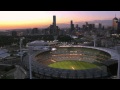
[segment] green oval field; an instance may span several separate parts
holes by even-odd
[[[54,68],[65,69],[78,70],[89,69],[93,68],[97,68],[100,67],[96,65],[91,63],[79,61],[75,61],[67,60],[66,61],[62,61],[54,63],[53,63],[47,66]]]

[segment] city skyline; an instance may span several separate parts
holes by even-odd
[[[70,22],[72,19],[73,23],[78,22],[87,22],[97,20],[111,20],[115,17],[115,13],[117,18],[120,18],[119,15],[120,17],[120,11],[0,11],[0,30],[3,29],[14,29],[31,28],[40,28],[47,27],[52,24],[52,18],[54,14],[56,17],[56,24],[70,24]]]

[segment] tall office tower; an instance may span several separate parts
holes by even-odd
[[[89,30],[92,30],[93,28],[92,24],[89,24]]]
[[[119,18],[118,25],[118,29],[117,33],[120,34],[120,20]]]
[[[55,36],[57,34],[56,25],[56,16],[54,14],[53,19],[53,32]]]
[[[87,25],[82,25],[82,27],[85,31],[86,26]]]
[[[118,25],[118,29],[120,29],[120,19],[119,17]]]
[[[54,14],[53,19],[53,25],[56,26],[56,16]]]
[[[71,27],[72,29],[73,22],[71,19]]]
[[[74,30],[74,25],[72,19],[71,22],[70,21],[71,24],[70,33],[71,35]]]
[[[95,28],[95,24],[92,24],[92,28],[94,29]]]
[[[89,30],[89,25],[87,21],[86,24],[86,30]]]
[[[79,24],[76,24],[76,28],[77,32],[79,28],[78,25]]]
[[[59,29],[57,25],[56,27],[56,16],[54,14],[53,18],[53,22],[52,25],[49,26],[49,31],[48,31],[50,35],[58,36],[59,34]]]
[[[88,26],[88,22],[86,22],[86,26]]]
[[[99,28],[101,31],[102,27],[102,24],[100,22],[99,24]]]
[[[118,28],[118,18],[116,18],[116,15],[114,19],[113,17],[113,28],[115,32],[115,34]]]

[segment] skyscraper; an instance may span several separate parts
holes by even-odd
[[[56,16],[54,14],[53,19],[53,23],[54,24],[50,25],[49,29],[49,33],[52,35],[56,36],[59,35],[59,29],[57,25],[56,27]]]
[[[71,19],[71,27],[72,29],[73,22]]]
[[[78,28],[79,28],[77,23],[76,25],[76,29],[78,32]]]
[[[56,16],[54,14],[53,19],[53,32],[55,36],[57,34],[56,27]]]
[[[70,23],[71,23],[70,27],[71,26],[70,30],[70,34],[72,34],[74,30],[74,25],[72,19]]]
[[[116,32],[118,28],[118,18],[116,18],[116,15],[114,19],[113,17],[113,28],[115,31]]]
[[[86,30],[89,30],[89,25],[87,21],[86,24]]]
[[[102,24],[100,22],[99,24],[99,28],[101,31],[102,27]]]
[[[118,26],[119,31],[120,29],[120,19],[119,17]]]
[[[56,16],[54,14],[53,19],[53,25],[56,26]]]
[[[118,29],[117,33],[120,34],[120,20],[119,18],[118,25]]]

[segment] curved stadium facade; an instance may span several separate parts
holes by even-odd
[[[111,55],[109,53],[102,50],[95,49],[94,47],[90,48],[91,47],[68,47],[64,46],[62,47],[58,47],[57,50],[53,51],[50,51],[46,50],[34,52],[32,60],[32,71],[35,76],[39,78],[47,78],[68,79],[77,79],[94,78],[104,78],[108,76],[109,76],[109,71],[108,73],[107,65],[109,62],[111,58]],[[91,63],[97,66],[98,67],[83,69],[74,69],[74,71],[71,67],[71,69],[63,69],[56,67],[50,67],[51,64],[58,62],[67,61],[75,61]],[[26,68],[29,68],[28,61],[28,57],[27,55],[24,59],[24,63]]]

